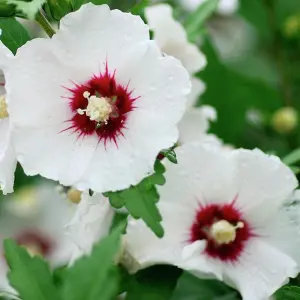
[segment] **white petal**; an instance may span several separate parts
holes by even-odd
[[[215,110],[211,107],[205,106],[197,108],[188,108],[184,116],[178,124],[180,136],[179,137],[179,142],[182,143],[191,142],[199,139],[203,137],[209,128],[209,121],[215,120],[216,114]]]
[[[100,194],[94,194],[93,196],[89,196],[88,192],[84,192],[81,200],[78,206],[74,216],[70,223],[66,225],[66,233],[76,245],[77,249],[75,247],[76,255],[72,258],[75,259],[84,254],[88,254],[91,250],[93,246],[97,241],[106,236],[109,232],[110,227],[112,222],[113,215],[113,210],[110,205],[108,199]]]
[[[237,204],[246,216],[258,225],[261,221],[263,225],[266,219],[274,214],[281,205],[290,195],[297,186],[298,184],[297,180],[292,171],[280,161],[279,157],[269,156],[257,149],[253,150],[242,150],[236,150],[232,153],[235,164],[235,180],[237,183],[238,188],[237,195]]]
[[[196,77],[192,77],[191,80],[192,88],[191,92],[188,97],[187,108],[193,107],[193,106],[197,104],[198,101],[200,96],[205,92],[206,87],[205,83]]]
[[[271,296],[275,291],[285,284],[289,277],[295,277],[298,271],[296,262],[290,257],[279,250],[258,239],[254,239],[249,242],[245,251],[239,262],[224,267],[225,281],[239,290],[244,300],[264,300]]]
[[[187,37],[186,33],[182,25],[172,17],[172,9],[169,5],[165,4],[159,4],[146,8],[145,12],[146,18],[150,27],[154,32],[154,38],[161,50],[163,52],[169,55],[171,55],[179,59],[187,70],[192,74],[204,68],[206,64],[206,59],[205,57],[194,44],[189,43]]]
[[[237,192],[233,179],[233,165],[229,156],[225,153],[220,148],[210,144],[204,144],[200,143],[191,143],[185,144],[175,150],[177,157],[178,165],[166,162],[166,184],[158,189],[161,197],[165,201],[184,203],[187,205],[192,205],[196,210],[199,206],[199,203],[205,204],[210,203],[222,203],[231,202],[234,198]]]
[[[220,14],[227,15],[231,15],[236,12],[239,6],[239,0],[220,0],[218,6],[217,10]]]
[[[171,206],[169,203],[159,202],[159,210],[162,216],[162,225],[165,231],[165,236],[161,239],[156,237],[154,233],[147,227],[143,221],[130,219],[125,237],[125,250],[133,260],[137,262],[137,264],[133,264],[125,260],[124,264],[128,267],[131,272],[134,272],[141,268],[145,268],[152,265],[159,264],[169,264],[178,265],[183,260],[182,252],[189,238],[189,228],[193,220],[193,207],[186,207],[175,203]],[[181,222],[177,222],[180,218]]]

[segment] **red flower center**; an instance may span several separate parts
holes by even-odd
[[[45,257],[49,256],[53,250],[54,246],[53,242],[47,237],[34,230],[32,231],[26,231],[21,233],[20,235],[15,238],[18,244],[23,246],[32,254],[37,255],[37,254],[42,256]]]
[[[106,63],[105,72],[94,76],[84,84],[74,84],[74,88],[66,88],[73,94],[68,98],[70,107],[74,114],[70,121],[71,126],[64,130],[72,130],[77,133],[79,137],[88,135],[97,134],[99,141],[103,141],[105,145],[107,141],[113,141],[117,146],[117,140],[120,135],[124,137],[123,130],[126,126],[126,122],[128,115],[134,108],[134,101],[138,99],[139,97],[132,98],[132,89],[130,92],[128,86],[124,86],[117,83],[115,77],[115,72],[110,74]]]
[[[243,218],[239,210],[234,207],[234,201],[230,204],[225,204],[221,205],[215,204],[211,204],[200,208],[196,215],[194,222],[190,229],[190,238],[189,242],[193,242],[205,239],[207,242],[205,253],[210,257],[219,259],[223,261],[229,261],[233,262],[238,260],[247,242],[253,235],[247,222]]]

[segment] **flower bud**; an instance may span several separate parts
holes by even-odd
[[[296,14],[289,17],[284,24],[283,29],[283,33],[285,37],[290,38],[296,38],[300,36],[300,14]]]
[[[82,192],[73,188],[70,188],[67,193],[67,197],[72,203],[76,204],[80,203],[81,199]]]
[[[279,133],[284,134],[290,133],[292,131],[297,127],[298,123],[298,116],[296,110],[292,107],[285,107],[278,109],[274,114],[271,121],[271,122],[273,129]]]

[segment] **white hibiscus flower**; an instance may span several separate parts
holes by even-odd
[[[218,5],[217,8],[217,13],[220,13],[218,14],[229,16],[233,14],[238,10],[239,6],[239,0],[220,0]],[[195,10],[201,5],[205,2],[210,0],[180,0],[181,3],[183,7],[189,11],[193,11]]]
[[[73,215],[75,208],[73,204],[68,202],[56,189],[54,184],[44,183],[38,186],[24,187],[11,196],[4,199],[1,209],[0,220],[1,234],[0,241],[2,246],[3,239],[12,238],[16,240],[18,244],[23,245],[33,255],[41,255],[50,262],[51,266],[56,267],[69,263],[72,254],[75,248],[73,243],[64,231],[65,224],[69,222]],[[2,248],[1,250],[0,265],[0,289],[12,291],[7,280],[6,275],[8,268],[5,261]]]
[[[259,150],[236,150],[228,152],[206,144],[187,144],[176,149],[179,165],[167,163],[166,184],[159,189],[160,196],[159,209],[163,217],[164,237],[159,239],[140,221],[130,220],[125,239],[126,255],[131,258],[127,264],[131,269],[132,259],[134,262],[132,271],[159,263],[170,263],[187,270],[200,277],[215,277],[238,289],[244,300],[264,300],[272,294],[291,277],[295,277],[299,270],[299,236],[294,227],[287,219],[287,213],[282,209],[284,202],[297,186],[297,181],[291,170],[276,157],[266,155]]]
[[[158,4],[146,8],[145,12],[146,18],[150,27],[154,33],[154,39],[157,43],[163,53],[173,56],[179,59],[188,71],[191,77],[192,89],[188,97],[188,101],[185,114],[179,124],[179,142],[183,143],[197,139],[201,139],[206,138],[206,133],[209,127],[209,121],[214,121],[216,118],[216,111],[210,106],[195,108],[199,99],[199,96],[204,93],[206,87],[204,83],[193,75],[204,68],[206,64],[206,58],[196,45],[189,42],[184,27],[172,17],[173,12],[171,6],[164,4]]]
[[[114,211],[110,205],[109,200],[101,194],[94,193],[91,197],[88,192],[83,192],[75,213],[71,221],[66,226],[66,233],[74,243],[74,250],[72,256],[71,263],[82,255],[90,253],[94,244],[108,234],[111,226],[114,214]]]
[[[14,180],[14,176],[17,162],[15,153],[14,149],[12,145],[11,136],[11,124],[9,115],[7,111],[6,95],[5,84],[5,75],[12,61],[13,56],[9,50],[0,42],[0,107],[0,182],[1,188],[4,194],[13,192]]]
[[[139,182],[153,171],[154,162],[159,151],[173,145],[178,140],[178,131],[176,125],[184,113],[186,96],[190,91],[190,83],[188,75],[179,61],[171,57],[163,57],[154,42],[150,41],[148,28],[139,17],[116,10],[111,11],[107,5],[96,6],[92,4],[85,4],[79,10],[66,16],[61,20],[60,29],[51,39],[34,39],[19,49],[7,76],[7,89],[9,101],[9,110],[14,128],[13,135],[17,156],[27,175],[39,174],[47,178],[54,179],[67,186],[73,186],[81,191],[91,189],[97,192],[114,191],[124,189]]]

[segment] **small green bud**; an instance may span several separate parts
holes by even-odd
[[[300,36],[300,13],[293,15],[288,18],[287,19],[284,24],[283,27],[283,33],[286,38],[292,38],[290,39],[296,38]]]
[[[272,117],[271,124],[275,131],[282,134],[287,134],[291,132],[297,127],[298,123],[298,118],[297,111],[292,107],[284,107],[277,110]]]

